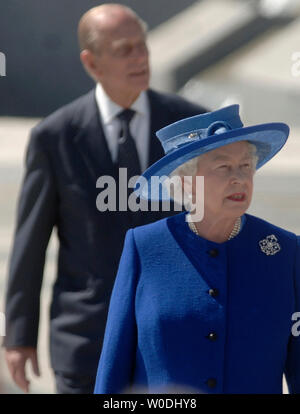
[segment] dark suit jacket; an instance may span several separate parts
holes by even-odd
[[[100,175],[116,175],[104,135],[93,90],[47,117],[32,130],[26,158],[26,172],[19,200],[16,233],[11,257],[6,302],[6,315],[7,329],[4,343],[5,347],[22,346],[36,346],[37,342],[40,305],[39,301],[47,246],[52,230],[56,228],[59,241],[57,276],[53,289],[53,297],[50,314],[50,353],[53,370],[71,373],[95,375],[103,338],[109,300],[123,246],[124,236],[130,226],[123,212],[99,212],[96,207],[96,198],[99,193],[95,182]],[[149,90],[151,124],[150,165],[164,155],[159,141],[155,136],[155,131],[179,119],[201,113],[205,110],[178,97],[159,93]],[[162,218],[167,213],[143,213],[141,225]]]

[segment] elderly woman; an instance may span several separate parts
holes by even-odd
[[[111,299],[103,347],[99,364],[94,393],[121,393],[130,390],[149,392],[165,392],[176,389],[204,393],[282,393],[282,379],[285,372],[290,393],[300,393],[300,336],[295,335],[293,314],[300,310],[300,243],[295,234],[246,213],[251,202],[254,172],[273,157],[283,147],[288,135],[288,128],[285,124],[275,123],[244,127],[239,117],[237,104],[222,109],[182,120],[161,130],[157,134],[167,154],[146,171],[138,182],[140,195],[146,199],[155,193],[153,177],[166,178],[178,174],[181,178],[184,194],[191,196],[196,195],[195,180],[185,186],[184,175],[204,176],[204,213],[199,222],[191,220],[194,216],[184,212],[148,225],[128,230]]]

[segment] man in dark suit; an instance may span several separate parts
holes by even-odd
[[[7,328],[5,342],[7,363],[13,379],[21,389],[28,393],[29,385],[25,370],[27,361],[31,360],[34,372],[38,375],[37,345],[39,318],[39,303],[46,249],[52,230],[56,227],[59,243],[57,278],[54,285],[50,316],[50,355],[59,393],[89,393],[93,391],[95,375],[105,327],[108,304],[123,245],[125,233],[135,222],[127,211],[98,211],[95,201],[100,190],[96,188],[97,177],[111,176],[118,182],[118,166],[128,164],[128,168],[134,168],[135,172],[143,170],[163,155],[163,151],[155,135],[155,131],[168,124],[185,117],[195,115],[205,111],[202,107],[194,105],[178,97],[159,93],[149,89],[149,65],[144,24],[132,10],[120,5],[107,4],[91,9],[80,20],[78,33],[81,50],[81,60],[86,70],[96,83],[96,89],[60,109],[45,119],[32,130],[26,157],[26,172],[19,200],[17,224],[10,264],[6,302],[6,314]],[[162,218],[167,213],[157,212],[139,212],[139,225]],[[121,151],[121,139],[128,134],[123,142],[130,142],[132,154],[128,157],[128,148]],[[124,120],[120,114],[125,109],[130,109],[130,119]]]

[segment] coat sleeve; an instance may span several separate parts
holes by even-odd
[[[127,233],[117,275],[115,281],[110,302],[102,350],[99,362],[94,391],[95,394],[116,394],[126,392],[132,384],[132,379],[136,353],[137,337],[137,333],[135,313],[135,297],[137,281],[140,270],[140,266],[137,253],[132,228]]]
[[[9,271],[7,285],[5,313],[6,317],[6,335],[2,344],[6,347],[29,346],[37,347],[37,342],[40,307],[40,296],[46,250],[53,227],[55,223],[57,205],[56,188],[52,171],[47,154],[41,143],[41,131],[37,132],[37,128],[32,130],[26,156],[26,169],[19,197],[17,212],[17,219],[12,250],[9,263]]]
[[[294,328],[291,333],[290,340],[288,346],[288,352],[286,364],[285,374],[288,387],[290,394],[300,393],[300,235],[297,238],[297,248],[295,266],[295,294],[296,298],[295,305],[296,303],[294,317],[295,315],[294,324]]]

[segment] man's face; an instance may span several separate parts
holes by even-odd
[[[148,88],[150,75],[148,53],[148,49],[146,43],[146,36],[140,24],[133,18],[128,17],[127,19],[123,20],[120,24],[105,31],[101,39],[101,47],[99,53],[94,54],[95,72],[97,78],[107,92],[113,91],[113,95],[117,93],[124,96],[138,96],[140,92]]]

